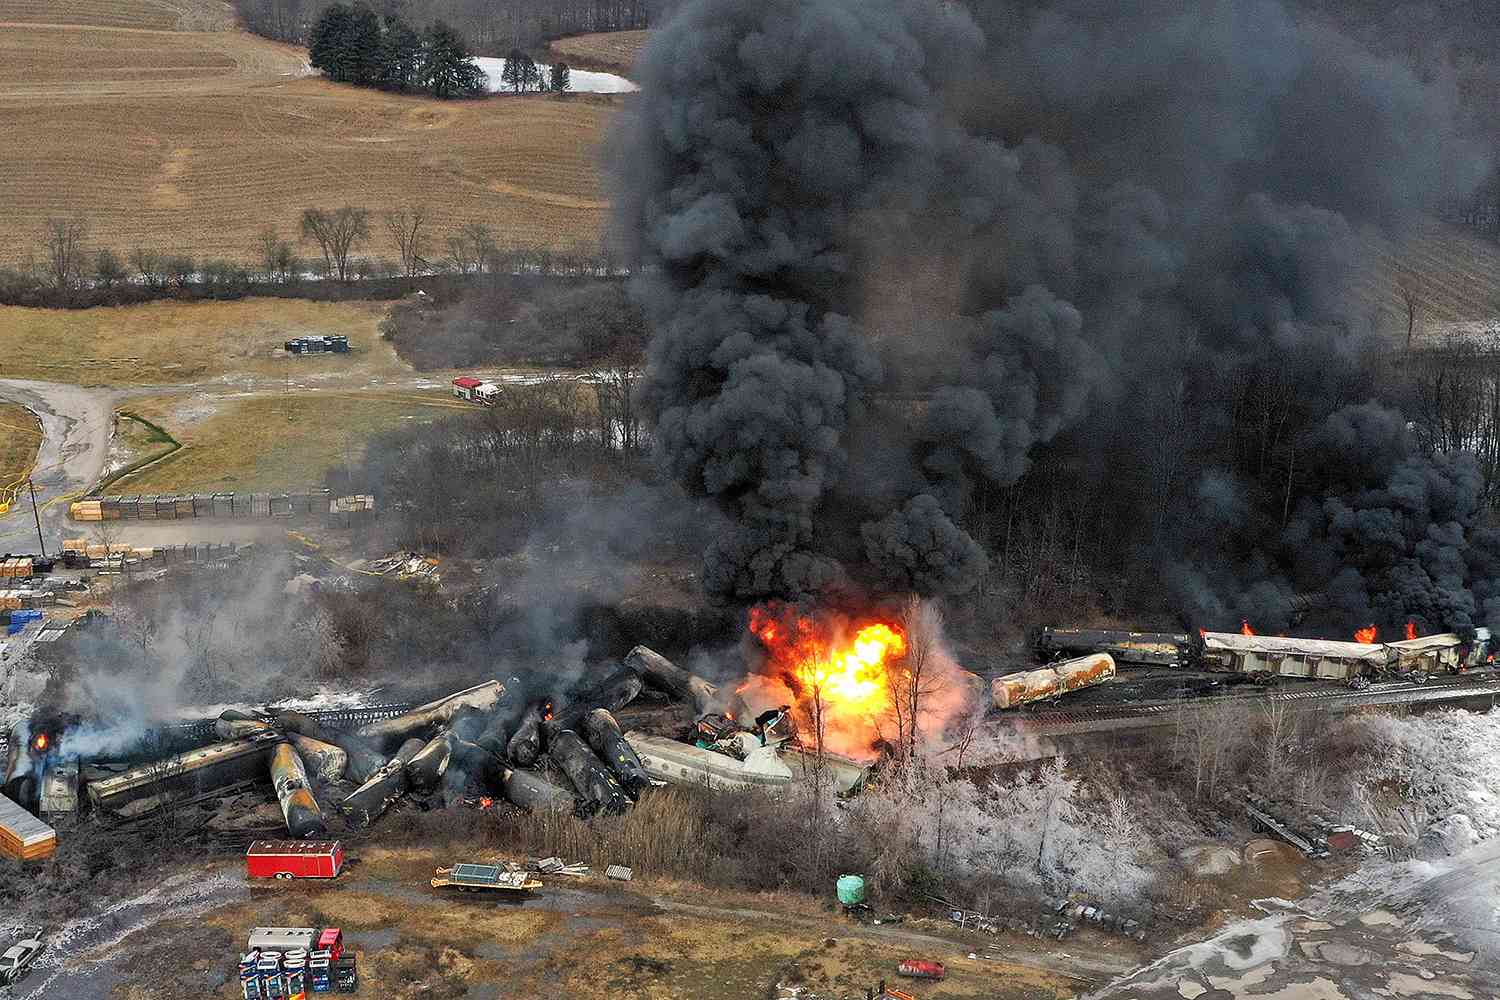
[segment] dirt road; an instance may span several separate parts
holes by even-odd
[[[100,478],[106,460],[116,392],[105,389],[89,389],[73,385],[16,379],[0,379],[0,398],[22,404],[36,413],[42,425],[43,437],[32,476],[39,503],[45,505],[63,495],[84,491]],[[26,502],[18,502],[9,513],[0,518],[0,551],[33,552],[37,547],[36,529],[28,497]],[[59,544],[66,527],[66,504],[54,501],[42,511],[42,529],[50,553]]]

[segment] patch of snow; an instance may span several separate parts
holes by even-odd
[[[640,88],[628,79],[614,74],[588,71],[570,68],[569,79],[571,91],[579,93],[626,93],[637,92]],[[488,90],[492,92],[502,92],[510,90],[509,86],[503,83],[503,76],[506,60],[501,58],[475,57],[475,61],[485,73],[489,83]],[[550,73],[550,65],[536,64],[545,81]]]

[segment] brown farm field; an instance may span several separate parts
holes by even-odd
[[[559,59],[579,68],[612,72],[629,76],[639,55],[649,36],[649,30],[638,30],[584,34],[559,39],[550,43],[550,47]]]
[[[336,378],[345,385],[411,373],[377,331],[388,304],[367,302],[319,303],[305,300],[253,298],[235,301],[186,303],[166,301],[121,307],[69,311],[0,306],[0,352],[7,356],[6,376],[95,385],[122,386],[196,381],[233,376],[291,383],[286,387]],[[353,354],[296,358],[286,355],[281,344],[293,337],[312,334],[342,334],[350,337]]]
[[[255,263],[257,234],[269,224],[293,239],[303,207],[360,204],[376,213],[374,235],[357,254],[394,260],[396,254],[378,223],[379,211],[411,204],[426,205],[432,218],[430,256],[438,257],[447,234],[470,221],[488,224],[502,243],[566,249],[597,246],[607,206],[600,188],[597,151],[620,98],[597,95],[504,97],[464,102],[445,102],[339,86],[309,75],[305,51],[237,31],[169,31],[216,6],[199,0],[84,0],[0,0],[0,177],[0,267],[21,265],[38,252],[40,231],[48,217],[80,216],[89,224],[89,244],[127,254],[135,248]]]

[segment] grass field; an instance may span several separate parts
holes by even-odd
[[[0,307],[0,351],[6,358],[6,376],[117,386],[194,381],[232,374],[288,380],[289,387],[337,378],[346,384],[411,372],[379,336],[378,325],[388,306],[384,303],[317,303],[304,300],[254,298],[228,302],[168,302],[74,311]],[[289,338],[307,334],[343,334],[350,337],[353,354],[293,358],[280,346]]]
[[[30,410],[18,404],[0,401],[0,488],[31,471],[41,442],[41,429],[37,420]],[[1,493],[0,500],[6,499]]]
[[[50,216],[82,216],[90,226],[89,243],[126,254],[135,247],[255,263],[257,234],[269,223],[293,237],[303,207],[357,204],[376,211],[375,234],[356,254],[393,259],[397,256],[377,221],[381,209],[424,203],[432,216],[430,256],[439,257],[447,234],[470,221],[489,224],[502,242],[567,248],[597,245],[607,206],[599,186],[597,150],[619,99],[600,95],[510,97],[450,103],[339,86],[307,75],[306,52],[236,31],[171,31],[177,7],[198,9],[198,0],[87,0],[81,7],[70,0],[0,0],[0,177],[0,266],[17,266],[37,251],[42,226]]]
[[[583,34],[560,39],[550,43],[550,47],[559,57],[580,68],[607,71],[629,76],[649,34],[646,30]]]
[[[381,431],[415,421],[429,421],[458,412],[475,412],[438,393],[317,393],[208,398],[198,395],[132,399],[129,409],[165,429],[184,446],[168,457],[112,484],[106,492],[113,494],[223,490],[247,491],[321,485],[328,470],[349,462],[358,462],[369,439]]]

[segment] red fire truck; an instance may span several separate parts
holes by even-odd
[[[344,860],[341,842],[335,841],[274,840],[253,842],[247,852],[247,875],[252,878],[292,879],[297,878],[336,878],[341,872]]]

